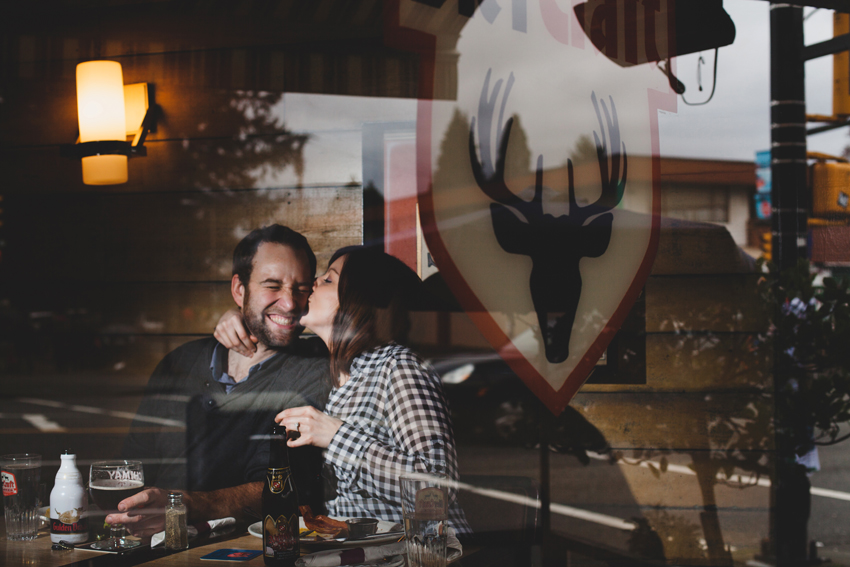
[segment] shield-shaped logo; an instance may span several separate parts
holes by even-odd
[[[659,232],[659,155],[658,110],[675,111],[676,100],[662,66],[650,62],[673,52],[668,41],[671,13],[665,1],[595,0],[580,4],[542,0],[538,2],[486,0],[480,3],[401,0],[388,14],[388,24],[397,33],[398,45],[420,52],[420,99],[417,116],[417,178],[421,219],[426,242],[446,282],[484,336],[537,396],[555,413],[560,413],[590,374],[639,295],[653,263]]]

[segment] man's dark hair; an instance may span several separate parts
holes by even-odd
[[[264,243],[273,243],[288,246],[294,250],[304,252],[308,260],[311,277],[315,277],[317,261],[315,255],[304,236],[288,227],[276,224],[254,230],[241,240],[235,249],[233,257],[233,275],[238,275],[240,282],[247,287],[249,283],[253,267],[253,260],[260,245]]]

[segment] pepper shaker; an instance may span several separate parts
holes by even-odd
[[[188,549],[187,508],[182,501],[182,494],[178,492],[169,492],[168,496],[169,500],[165,510],[165,548],[168,550],[183,550]]]

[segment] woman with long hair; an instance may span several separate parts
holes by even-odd
[[[278,414],[275,420],[301,436],[288,442],[290,447],[314,445],[325,449],[326,470],[332,471],[336,493],[328,496],[327,507],[330,515],[344,518],[373,517],[396,522],[402,521],[399,475],[410,472],[446,474],[450,479],[458,479],[456,452],[449,412],[439,376],[413,351],[395,341],[403,340],[409,327],[407,310],[420,294],[421,279],[397,258],[373,249],[349,246],[334,254],[325,273],[316,280],[306,313],[300,323],[315,333],[329,347],[332,388],[324,413],[309,406],[288,409]],[[470,530],[455,497],[457,492],[450,490],[449,521],[459,534],[467,534]],[[217,336],[235,336],[221,331],[227,316],[219,324]]]

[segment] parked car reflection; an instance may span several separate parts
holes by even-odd
[[[467,353],[460,355],[433,358],[430,362],[441,376],[445,391],[450,403],[456,438],[461,444],[495,444],[528,448],[539,447],[543,441],[555,452],[575,455],[584,465],[590,462],[588,451],[598,454],[610,454],[610,447],[601,432],[573,408],[569,406],[556,418],[496,353]]]

